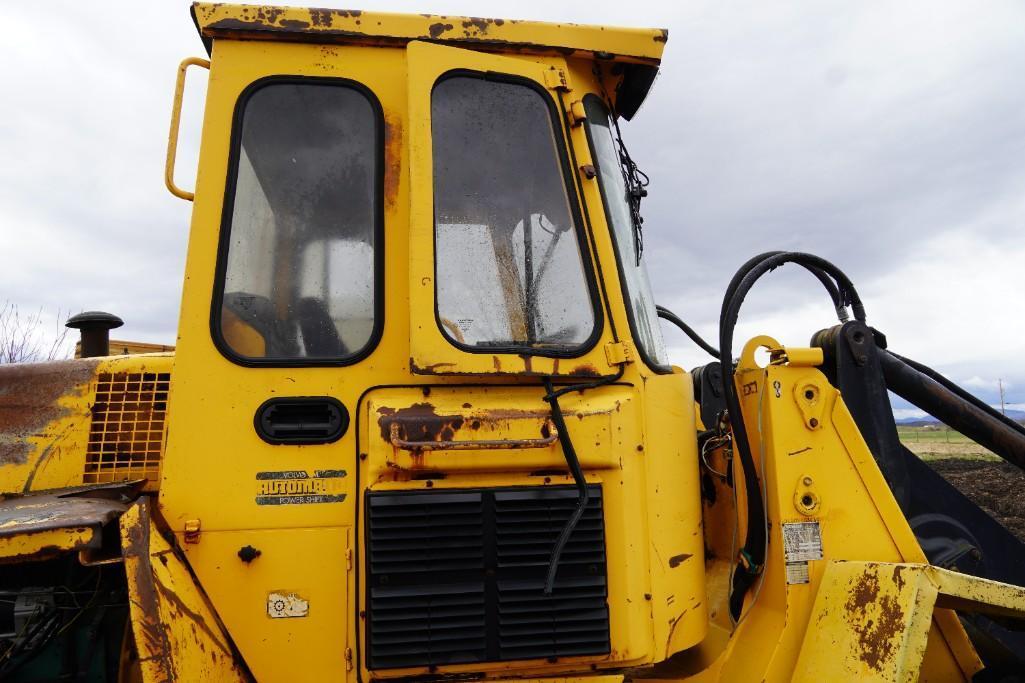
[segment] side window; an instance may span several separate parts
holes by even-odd
[[[529,85],[472,74],[445,77],[434,86],[431,101],[433,152],[437,314],[445,335],[458,345],[491,350],[506,349],[539,353],[568,353],[583,347],[595,335],[597,315],[570,202],[552,112],[544,95]]]
[[[379,324],[375,295],[379,276],[375,251],[380,218],[378,116],[375,104],[359,89],[340,83],[271,80],[245,95],[236,119],[237,129],[227,196],[220,259],[222,277],[214,312],[214,329],[229,354],[247,360],[290,362],[343,361],[361,356],[374,341]]]
[[[589,95],[584,98],[588,132],[594,161],[597,166],[602,194],[617,256],[621,279],[635,341],[649,364],[664,366],[668,364],[668,358],[658,319],[655,303],[646,267],[638,254],[625,180],[611,131],[609,113],[603,102],[597,96]]]

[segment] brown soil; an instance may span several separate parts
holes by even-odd
[[[1025,472],[1009,463],[975,459],[945,458],[928,461],[929,465],[987,513],[1000,522],[1025,543]]]

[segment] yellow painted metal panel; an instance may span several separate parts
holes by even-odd
[[[705,587],[705,565],[697,445],[691,436],[695,417],[692,383],[689,374],[675,373],[648,378],[644,386],[645,440],[643,454],[648,534],[650,538],[650,588],[655,660],[664,659],[701,641],[708,629],[708,604]]]
[[[263,681],[343,681],[351,675],[352,661],[346,659],[346,650],[352,645],[347,636],[357,617],[350,595],[355,568],[348,558],[351,530],[345,526],[324,528],[201,532],[197,543],[182,543],[188,562],[203,571],[203,586],[256,679]],[[238,554],[246,546],[260,553],[247,563]]]
[[[70,528],[52,529],[10,536],[0,536],[0,563],[31,561],[49,559],[61,553],[82,549],[92,544],[97,538],[97,529],[93,527],[76,527]]]
[[[243,669],[238,665],[233,647],[182,559],[168,544],[150,517],[148,499],[143,498],[125,512],[120,520],[124,562],[130,600],[131,626],[143,681],[150,683],[178,680],[187,681],[245,681],[248,677]]]
[[[835,680],[914,681],[919,679],[927,649],[934,606],[1019,618],[1025,617],[1025,589],[922,564],[893,564],[873,562],[831,562],[827,565],[814,605],[814,628],[807,630],[795,672],[795,681],[819,681],[825,675]]]
[[[207,38],[240,38],[285,41],[291,40],[401,46],[412,39],[459,43],[479,49],[507,52],[570,54],[619,56],[654,63],[660,59],[668,36],[666,29],[601,27],[566,23],[555,23],[424,14],[398,14],[347,10],[195,3],[192,7],[201,35]]]

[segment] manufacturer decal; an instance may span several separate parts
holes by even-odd
[[[256,472],[256,479],[258,483],[255,501],[257,505],[284,505],[330,503],[343,502],[347,495],[342,492],[343,480],[347,475],[346,470],[315,470],[311,473],[306,470],[285,470]]]

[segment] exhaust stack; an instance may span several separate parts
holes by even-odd
[[[66,327],[80,330],[81,338],[81,348],[80,357],[85,358],[109,355],[109,331],[122,326],[124,323],[122,319],[110,313],[99,311],[86,311],[73,316],[66,321]]]

